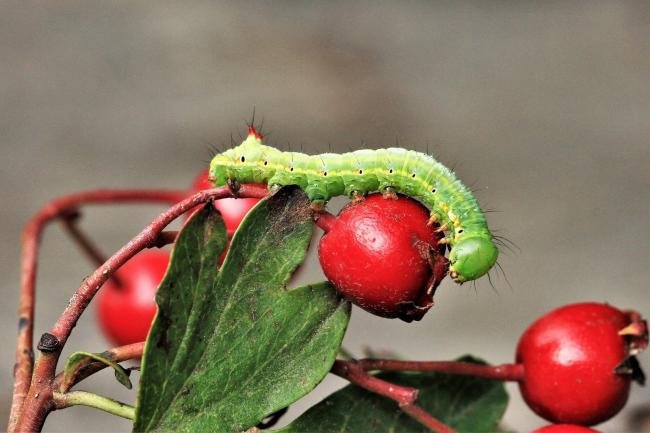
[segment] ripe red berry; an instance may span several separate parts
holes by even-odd
[[[591,303],[580,303],[563,307],[550,312],[533,323],[522,336],[518,344],[516,358],[524,367],[524,380],[520,382],[520,390],[525,401],[537,414],[552,422],[591,425],[599,423],[615,415],[624,405],[628,397],[631,379],[629,375],[620,375],[614,370],[629,357],[627,340],[618,332],[631,323],[629,315],[607,304]]]
[[[156,250],[147,250],[139,253],[121,267],[116,273],[122,285],[117,286],[113,280],[107,281],[98,293],[97,306],[98,321],[101,328],[107,338],[116,345],[125,345],[145,340],[157,308],[155,301],[156,290],[166,271],[170,256],[168,252]]]
[[[531,433],[599,433],[599,432],[590,428],[576,425],[566,424],[553,424],[535,430]]]
[[[214,201],[214,207],[219,210],[224,221],[229,236],[232,236],[247,213],[261,199],[253,198],[225,198]],[[194,193],[206,189],[210,189],[215,187],[208,180],[208,171],[207,169],[200,172],[195,179],[190,192]],[[265,187],[267,185],[258,185]]]
[[[431,305],[431,297],[426,292],[431,283],[432,265],[436,259],[444,259],[444,246],[436,246],[442,234],[435,232],[435,227],[426,226],[430,214],[424,206],[409,198],[400,196],[396,199],[385,198],[380,194],[372,194],[363,200],[347,205],[336,218],[321,225],[326,231],[319,243],[319,257],[322,268],[327,277],[344,297],[367,311],[383,317],[399,317],[405,320],[419,319]]]

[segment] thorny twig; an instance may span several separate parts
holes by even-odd
[[[14,369],[14,384],[13,397],[8,428],[9,433],[13,432],[21,409],[31,383],[34,359],[33,348],[33,321],[35,301],[35,282],[37,271],[37,262],[38,252],[44,228],[51,222],[63,216],[75,212],[80,205],[93,204],[137,203],[147,202],[158,203],[174,203],[182,199],[187,193],[180,191],[158,190],[93,190],[60,197],[43,206],[30,220],[25,227],[22,236],[21,281],[19,308],[19,319],[16,352],[16,363]]]
[[[122,265],[141,250],[161,244],[160,235],[169,223],[187,211],[210,200],[234,196],[228,186],[202,191],[184,199],[186,192],[147,190],[97,190],[67,196],[54,200],[44,207],[30,220],[23,233],[22,275],[19,317],[19,333],[17,342],[14,393],[8,431],[39,431],[48,413],[55,408],[53,400],[55,368],[62,349],[78,319],[99,288]],[[73,211],[82,204],[98,203],[143,202],[178,202],[155,219],[139,234],[110,258],[83,282],[71,298],[68,306],[51,330],[42,336],[38,346],[41,356],[34,367],[33,354],[33,323],[35,296],[35,281],[38,250],[44,227],[47,223]],[[237,196],[259,198],[269,194],[265,188],[243,185],[237,192]]]

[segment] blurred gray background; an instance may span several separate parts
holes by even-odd
[[[209,144],[228,144],[230,133],[244,133],[254,105],[272,144],[301,146],[310,153],[353,148],[391,146],[398,136],[403,147],[430,151],[476,190],[482,205],[499,211],[488,215],[491,226],[521,247],[516,253],[505,252],[501,260],[510,283],[495,275],[495,290],[483,279],[474,287],[445,282],[438,291],[436,307],[419,324],[380,319],[355,309],[345,345],[358,355],[367,347],[390,350],[412,359],[448,359],[471,351],[493,363],[511,362],[518,336],[534,318],[559,305],[579,301],[606,301],[622,308],[633,307],[650,316],[648,214],[650,210],[650,7],[647,1],[533,2],[510,1],[366,3],[232,2],[66,2],[0,2],[0,191],[2,202],[0,233],[1,316],[0,415],[4,427],[10,398],[19,278],[20,230],[30,215],[52,197],[84,189],[144,187],[186,188],[211,156]],[[56,225],[45,233],[39,276],[36,335],[48,329],[91,267]],[[90,207],[82,224],[109,252],[116,250],[163,208],[154,206]],[[50,415],[45,431],[129,431],[129,422],[89,409],[74,408]],[[545,423],[525,407],[515,386],[509,385],[511,402],[504,421],[506,428],[526,432]],[[108,346],[96,329],[93,311],[88,311],[69,343],[69,349],[99,351]],[[604,432],[626,432],[630,410],[650,403],[650,390],[634,386],[626,411],[598,428]],[[107,372],[81,387],[133,402],[135,394],[121,389]],[[343,383],[329,379],[288,414],[293,417]],[[317,263],[313,262],[304,279],[321,279]],[[645,352],[639,359],[650,369],[650,356]]]

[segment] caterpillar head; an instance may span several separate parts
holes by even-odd
[[[476,279],[487,273],[495,263],[498,257],[498,250],[495,244],[489,237],[476,236],[465,237],[456,243],[452,248],[449,257],[450,262],[449,271],[450,276],[458,283]]]
[[[262,145],[262,135],[256,131],[253,127],[249,127],[249,132],[247,138],[239,145],[215,156],[210,162],[209,179],[216,186],[221,186],[226,184],[229,178],[235,178],[235,169],[239,177],[245,178],[250,177],[253,172],[257,171],[258,163],[264,159],[263,150],[265,146]]]

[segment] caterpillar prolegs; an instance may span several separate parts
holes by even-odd
[[[240,145],[217,155],[211,160],[209,173],[210,179],[216,186],[225,185],[230,178],[243,183],[266,183],[271,187],[289,185],[297,185],[304,190],[312,202],[324,204],[332,197],[342,195],[352,196],[375,191],[400,193],[419,200],[430,209],[432,221],[439,221],[442,229],[451,232],[442,240],[451,245],[449,273],[450,277],[459,283],[476,279],[487,273],[497,260],[498,252],[484,215],[475,197],[456,177],[452,171],[428,155],[400,148],[391,148],[372,150],[364,149],[342,154],[326,153],[318,155],[308,155],[297,152],[285,152],[263,144],[261,135],[251,126],[248,136]]]

